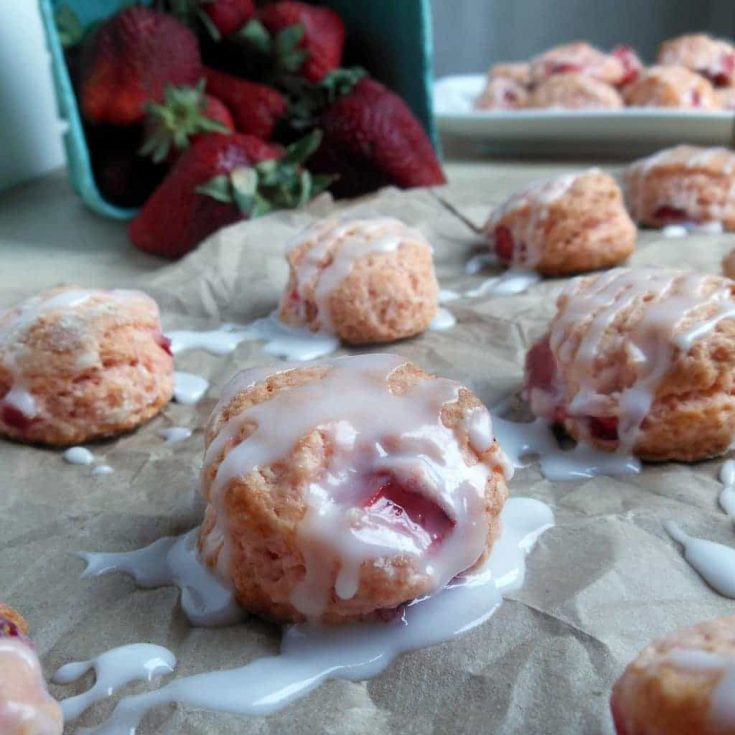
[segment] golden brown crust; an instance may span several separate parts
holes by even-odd
[[[291,602],[291,591],[305,576],[305,563],[297,539],[297,527],[307,511],[303,492],[310,482],[318,481],[334,448],[326,432],[314,429],[301,438],[287,457],[242,477],[237,477],[226,486],[219,502],[225,516],[231,557],[229,566],[238,600],[247,609],[259,615],[279,621],[302,621],[304,617]],[[410,557],[394,556],[382,564],[362,563],[358,591],[352,599],[342,599],[332,590],[327,610],[320,619],[330,624],[371,617],[431,591],[429,579],[416,572]],[[462,389],[457,400],[444,406],[441,414],[444,425],[455,430],[466,464],[484,463],[491,470],[485,493],[485,508],[489,529],[484,553],[477,563],[483,561],[500,531],[500,512],[507,496],[507,489],[496,443],[480,455],[473,450],[462,421],[468,410],[482,405],[470,390]],[[327,364],[277,373],[240,392],[213,414],[205,433],[205,447],[209,447],[227,421],[249,407],[266,401],[278,393],[324,377],[330,369]],[[221,454],[206,465],[202,474],[202,493],[207,501],[212,501],[212,486],[218,467],[233,445],[240,442],[254,430],[250,423],[223,447]],[[402,393],[417,382],[434,379],[415,365],[407,363],[391,372],[388,381],[391,392]],[[218,513],[209,502],[198,541],[208,564],[216,566],[221,548],[207,554]],[[330,573],[335,579],[338,570],[334,567]]]
[[[643,106],[709,109],[719,109],[719,103],[711,83],[705,78],[682,66],[666,65],[658,65],[642,70],[636,79],[623,89],[623,96],[627,106]]]
[[[535,86],[529,94],[527,104],[528,108],[552,108],[556,107],[570,109],[617,109],[623,107],[623,100],[615,88],[611,85],[582,73],[567,73],[552,75]]]
[[[0,618],[3,618],[18,628],[19,631],[24,635],[28,636],[28,624],[22,615],[9,606],[4,603],[0,602]],[[2,621],[0,621],[0,635],[2,631]]]
[[[399,223],[394,223],[406,230],[396,250],[369,252],[355,257],[349,271],[328,297],[326,307],[329,311],[330,329],[344,342],[358,345],[390,342],[414,336],[426,330],[436,314],[438,306],[438,284],[435,275],[431,248],[423,239],[419,240],[410,229]],[[312,249],[319,246],[318,239],[308,239],[291,249],[287,255],[290,271],[289,279],[280,306],[279,316],[284,323],[316,330],[324,327],[315,294],[317,282],[301,283],[299,279],[299,266]],[[319,279],[335,258],[335,251],[343,247],[351,236],[349,232],[333,242],[333,249],[325,255]],[[358,232],[364,225],[371,226],[371,220],[355,220],[351,227]],[[299,293],[298,300],[292,297]]]
[[[173,390],[173,359],[161,331],[158,309],[154,301],[141,293],[119,301],[111,300],[105,291],[94,291],[90,299],[73,310],[55,309],[43,313],[19,331],[0,332],[0,398],[0,434],[23,442],[64,446],[115,435],[134,429],[158,413],[171,398]],[[32,416],[19,415],[7,399],[8,392],[19,387],[31,396],[36,407]],[[17,312],[11,310],[0,316],[0,326],[10,324]],[[42,296],[51,297],[74,289],[55,289]]]
[[[492,238],[496,227],[506,227],[514,237],[514,248],[527,246],[528,250],[540,248],[540,257],[535,264],[530,259],[529,266],[546,276],[560,276],[604,268],[619,264],[633,253],[635,246],[637,231],[626,210],[620,188],[612,177],[602,171],[592,170],[578,175],[563,195],[544,204],[547,214],[539,213],[538,206],[531,200],[519,207],[515,207],[499,218],[492,217],[488,223],[488,236]],[[511,263],[524,268],[525,264],[514,259]],[[532,243],[523,243],[524,236]]]
[[[630,664],[614,686],[611,701],[611,707],[618,735],[721,735],[729,735],[735,730],[718,727],[709,714],[712,694],[723,674],[715,670],[698,670],[677,665],[669,656],[673,650],[692,650],[735,656],[735,617],[727,617],[703,623],[675,633],[652,643]]]
[[[725,148],[711,148],[683,145],[663,150],[651,157],[634,162],[625,172],[626,196],[629,209],[634,220],[645,225],[659,227],[669,223],[671,210],[680,212],[678,219],[693,222],[719,222],[728,230],[735,229],[735,197],[732,192],[735,179],[735,152]]]

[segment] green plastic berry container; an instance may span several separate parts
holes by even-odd
[[[371,74],[399,94],[408,104],[436,144],[436,135],[432,113],[431,96],[432,74],[431,65],[433,46],[429,0],[324,0],[319,3],[331,7],[343,16],[348,32],[348,63],[358,63],[368,69]],[[64,137],[69,176],[74,189],[87,206],[101,215],[118,219],[131,219],[138,210],[119,207],[105,200],[95,182],[79,109],[73,89],[55,19],[56,10],[65,5],[74,12],[84,26],[112,15],[130,0],[39,0],[42,20],[51,57],[53,76],[60,115],[68,124]]]

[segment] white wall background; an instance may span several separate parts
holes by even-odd
[[[720,36],[733,36],[735,32],[735,0],[432,0],[434,23],[435,55],[435,70],[438,76],[453,73],[484,71],[491,63],[503,60],[521,60],[559,43],[574,40],[588,40],[605,49],[624,42],[634,45],[647,61],[652,61],[660,40],[694,30],[706,30]]]
[[[58,118],[52,86],[49,57],[46,51],[42,27],[36,0],[0,0],[0,15],[4,20],[0,25],[0,190],[26,179],[62,165],[64,160],[61,139],[61,124]]]

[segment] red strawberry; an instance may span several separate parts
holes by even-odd
[[[226,36],[242,27],[255,13],[254,0],[211,0],[203,4],[203,10],[222,36]]]
[[[319,145],[320,136],[315,134],[292,146],[282,153],[282,149],[252,136],[239,134],[225,135],[214,133],[201,136],[180,158],[131,224],[130,235],[132,242],[142,250],[166,257],[179,257],[192,249],[202,240],[220,228],[239,220],[262,215],[276,208],[296,207],[305,203],[328,183],[325,179],[313,178],[302,168],[301,163]]]
[[[386,185],[394,185],[404,188],[439,185],[447,182],[428,136],[402,99],[375,80],[365,78],[358,82],[350,93],[336,100],[321,116],[318,123],[324,134],[322,145],[312,161],[312,169],[320,172],[336,174],[340,177],[330,190],[338,196],[356,196]]]
[[[187,27],[171,16],[140,6],[134,6],[124,10],[103,23],[91,37],[85,46],[80,61],[80,75],[79,94],[83,113],[88,121],[127,125],[140,121],[144,115],[146,102],[162,100],[166,84],[183,85],[195,84],[202,76],[201,62],[196,38]]]
[[[224,102],[232,113],[238,132],[254,135],[264,140],[270,140],[276,122],[285,114],[287,107],[286,99],[276,90],[266,85],[250,82],[223,72],[207,68],[205,71],[207,92]]]
[[[204,133],[215,132],[227,133],[235,130],[234,120],[227,107],[217,98],[204,94],[205,79],[194,87],[167,87],[163,103],[148,103],[145,124],[146,135],[144,144],[140,151],[142,155],[150,156],[154,162],[168,161],[173,162],[183,150],[195,141],[198,136]]]
[[[204,25],[214,40],[218,40],[240,29],[255,13],[255,8],[253,0],[169,0],[170,11],[184,22],[191,26],[195,26],[198,21]]]
[[[345,42],[345,27],[339,15],[331,9],[292,0],[281,0],[262,7],[257,11],[256,18],[243,28],[242,38],[251,43],[257,50],[270,56],[274,75],[279,76],[285,73],[298,73],[309,81],[318,82],[329,72],[340,66]]]
[[[142,126],[138,125],[121,128],[116,126],[98,125],[86,127],[85,134],[89,149],[95,179],[98,189],[106,200],[123,207],[140,207],[159,184],[166,172],[166,168],[139,154],[143,138]]]

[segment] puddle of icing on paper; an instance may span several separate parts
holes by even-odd
[[[472,575],[458,578],[436,595],[408,605],[400,617],[385,623],[355,623],[337,626],[295,625],[285,630],[279,655],[258,659],[242,667],[178,678],[158,690],[122,698],[108,720],[97,727],[83,731],[89,735],[134,735],[143,716],[153,708],[175,702],[185,705],[244,715],[267,715],[304,696],[328,679],[363,680],[378,675],[401,653],[450,640],[486,621],[500,606],[503,595],[522,586],[525,574],[525,558],[540,535],[554,523],[553,515],[546,504],[527,498],[511,498],[503,509],[501,534],[484,566]]]

